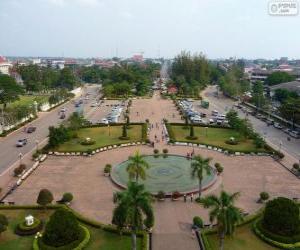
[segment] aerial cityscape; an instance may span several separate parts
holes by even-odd
[[[191,0],[183,1],[149,0],[0,0],[0,250],[199,250],[255,250],[300,249],[300,37],[297,28],[300,24],[299,5],[298,0],[256,0],[249,2],[234,0],[215,1]]]

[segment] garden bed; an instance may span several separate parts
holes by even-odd
[[[0,249],[11,250],[31,250],[33,246],[34,236],[19,236],[14,233],[16,227],[29,213],[42,221],[47,222],[49,216],[53,213],[55,208],[62,207],[60,206],[49,206],[46,211],[37,206],[2,206],[0,209],[0,213],[6,215],[9,221],[9,225],[7,230],[1,234],[0,243]],[[83,226],[89,230],[90,235],[90,239],[85,249],[94,250],[119,250],[121,245],[123,250],[130,249],[131,243],[131,237],[126,232],[122,235],[119,234],[114,227],[105,225],[98,222],[87,219],[76,213],[74,213]],[[148,237],[144,234],[139,234],[137,241],[138,250],[146,250],[145,243]]]
[[[185,124],[168,124],[167,127],[170,138],[170,141],[184,142],[198,144],[207,145],[220,148],[226,150],[233,152],[241,152],[248,153],[253,152],[270,153],[270,151],[263,148],[257,148],[254,143],[252,139],[244,139],[242,135],[237,131],[233,129],[229,128],[208,126],[204,126],[194,125],[194,134],[198,139],[192,140],[187,139],[190,133],[190,130],[185,128]],[[232,145],[225,143],[233,136],[239,143],[236,145]]]
[[[132,142],[140,142],[145,140],[145,136],[143,130],[143,124],[131,124],[129,129],[127,131],[129,139],[127,140],[121,140],[120,137],[122,134],[122,125],[102,126],[95,126],[91,127],[83,128],[78,131],[78,138],[74,138],[60,145],[56,148],[50,150],[60,152],[85,152],[89,150],[95,150],[106,146],[113,145],[117,145],[124,144]],[[95,143],[91,145],[82,145],[81,142],[86,138],[91,138]]]

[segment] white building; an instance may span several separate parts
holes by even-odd
[[[13,65],[7,61],[5,57],[0,56],[0,73],[5,74],[9,74],[9,71],[10,69]]]

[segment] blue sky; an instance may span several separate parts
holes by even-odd
[[[236,57],[241,58],[277,58],[285,55],[291,58],[300,58],[300,15],[294,16],[269,16],[268,11],[268,0],[262,0],[162,0],[0,0],[0,54],[15,56],[54,56],[77,57],[107,57],[116,56],[127,57],[137,52],[144,51],[144,57],[158,57],[156,56],[172,57],[182,50],[187,50],[193,52],[202,52],[210,58]]]

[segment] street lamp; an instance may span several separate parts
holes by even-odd
[[[282,141],[280,141],[279,144],[279,152],[281,152],[282,145]]]
[[[205,127],[206,134],[206,138],[208,134],[208,127]]]
[[[36,147],[36,151],[38,151],[39,140],[35,140]]]
[[[21,166],[23,154],[20,152],[19,155],[19,163]]]

